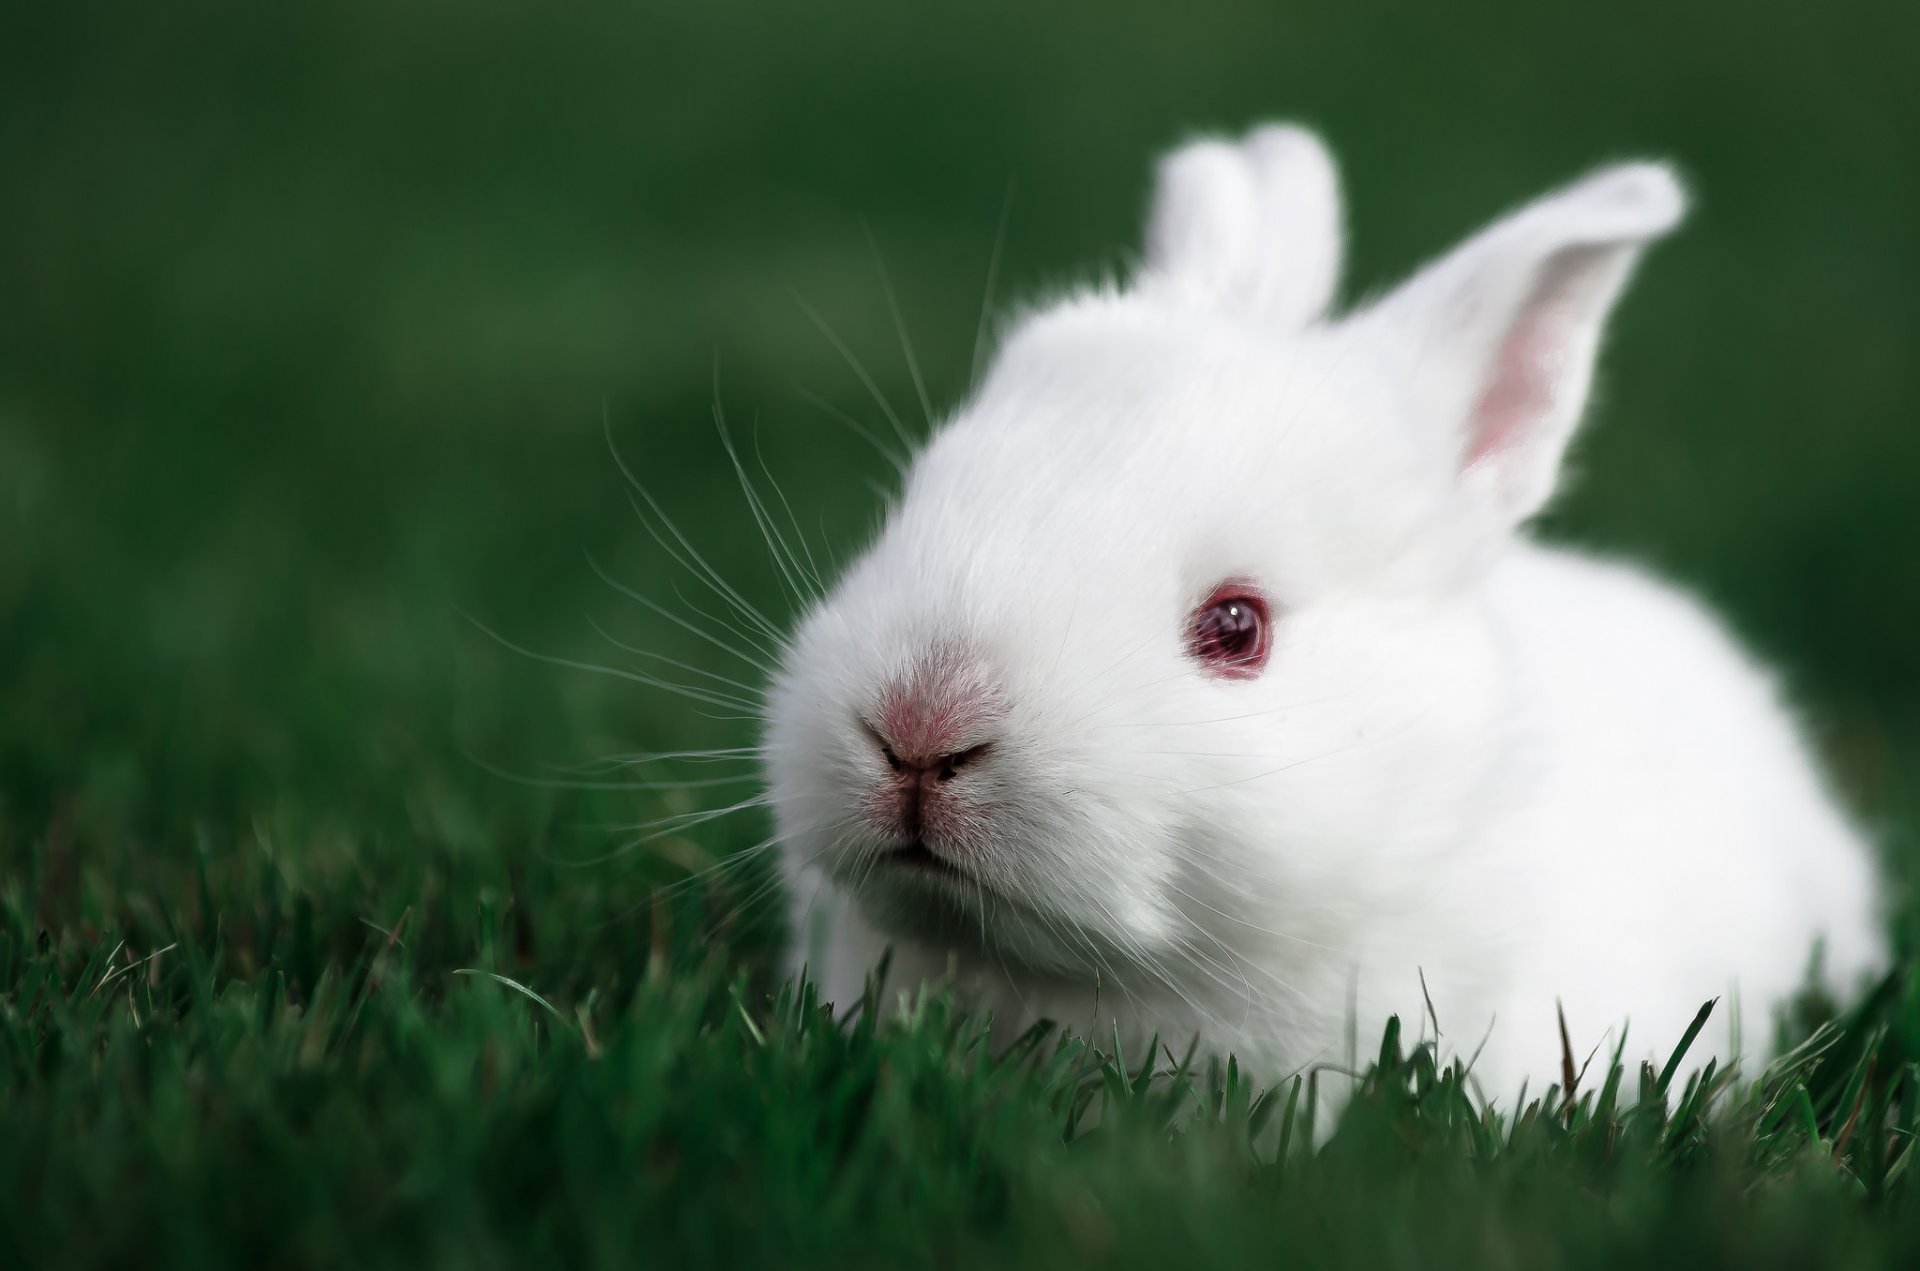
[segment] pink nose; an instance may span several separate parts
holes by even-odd
[[[957,774],[959,769],[972,760],[984,755],[990,748],[991,742],[983,742],[961,751],[926,758],[904,757],[895,752],[890,745],[881,742],[881,750],[890,768],[904,780],[921,784],[951,781]]]
[[[918,663],[881,692],[868,731],[890,770],[869,804],[878,822],[894,837],[915,842],[930,836],[945,839],[959,836],[977,813],[964,781],[955,784],[957,777],[991,751],[993,735],[1005,712],[998,691],[971,660],[951,655],[931,655]]]
[[[932,831],[951,836],[955,819],[953,802],[940,787],[954,780],[963,768],[989,752],[991,743],[981,743],[967,749],[925,759],[904,759],[883,742],[881,749],[891,771],[891,787],[885,800],[886,818],[893,833],[906,840],[920,840]]]

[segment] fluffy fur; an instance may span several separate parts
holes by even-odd
[[[1374,304],[1329,318],[1342,249],[1335,169],[1311,133],[1268,127],[1238,142],[1198,141],[1163,162],[1142,267],[1126,289],[1074,297],[1018,322],[981,387],[919,454],[882,534],[799,629],[772,695],[766,737],[771,792],[795,903],[797,955],[833,1000],[849,1001],[889,945],[895,986],[948,976],[1010,1029],[1045,1015],[1076,1029],[1230,1050],[1269,1078],[1346,1057],[1349,1029],[1376,1036],[1388,1013],[1423,1018],[1422,973],[1446,1037],[1463,1053],[1486,1039],[1477,1071],[1491,1090],[1558,1075],[1560,1000],[1582,1053],[1630,1018],[1629,1058],[1665,1055],[1705,998],[1737,993],[1751,1040],[1804,975],[1817,941],[1829,980],[1848,985],[1882,959],[1871,852],[1834,805],[1771,681],[1693,600],[1636,568],[1534,543],[1520,529],[1550,496],[1586,397],[1603,323],[1643,249],[1681,219],[1681,186],[1658,164],[1614,166],[1506,216]],[[958,874],[903,869],[864,809],[888,768],[865,722],[883,691],[933,660],[959,665],[996,695],[990,750],[946,791],[970,832],[932,847]],[[1274,605],[1272,661],[1251,680],[1207,675],[1183,642],[1190,612],[1225,578],[1254,582]],[[1728,1052],[1718,1027],[1700,1050]]]

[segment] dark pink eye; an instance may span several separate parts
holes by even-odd
[[[1248,679],[1260,673],[1268,658],[1271,642],[1271,622],[1268,604],[1249,584],[1236,582],[1223,584],[1195,611],[1189,623],[1188,648],[1205,669],[1217,674]]]

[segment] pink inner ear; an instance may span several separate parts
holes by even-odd
[[[1608,274],[1605,263],[1618,258],[1602,246],[1577,246],[1561,250],[1545,262],[1527,296],[1501,340],[1488,379],[1472,412],[1463,470],[1502,452],[1528,447],[1541,429],[1558,434],[1565,421],[1555,419],[1569,359],[1580,356],[1584,322],[1591,322],[1602,305]]]
[[[1558,306],[1536,301],[1507,334],[1495,358],[1492,374],[1470,417],[1471,440],[1461,467],[1467,468],[1494,454],[1523,443],[1527,430],[1547,415],[1553,407],[1567,327]]]

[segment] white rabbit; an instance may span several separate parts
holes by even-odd
[[[1829,982],[1849,987],[1884,957],[1872,853],[1831,799],[1772,683],[1695,601],[1634,567],[1532,542],[1521,529],[1549,498],[1586,399],[1603,323],[1643,249],[1680,221],[1685,196],[1669,168],[1646,162],[1610,167],[1502,218],[1377,302],[1329,317],[1342,251],[1336,172],[1314,135],[1282,126],[1186,146],[1162,162],[1143,264],[1128,287],[1079,293],[1014,325],[982,385],[920,453],[878,539],[799,628],[772,693],[765,737],[770,787],[796,914],[796,959],[843,1005],[890,945],[893,988],[945,976],[1009,1030],[1044,1015],[1079,1031],[1232,1053],[1269,1079],[1348,1058],[1349,1029],[1370,1046],[1390,1013],[1424,1019],[1423,977],[1452,1053],[1485,1045],[1476,1072],[1491,1095],[1559,1076],[1561,1001],[1580,1057],[1629,1019],[1627,1058],[1665,1057],[1705,999],[1736,995],[1750,1041],[1767,1039],[1773,1007],[1802,984],[1817,943]],[[1723,1022],[1702,1034],[1694,1059],[1730,1049]]]

